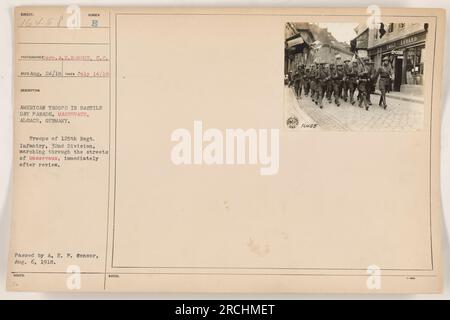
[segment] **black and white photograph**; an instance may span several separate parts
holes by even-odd
[[[424,23],[381,23],[370,27],[365,23],[324,23],[290,22],[285,24],[285,64],[284,75],[285,95],[284,99],[285,127],[291,130],[356,131],[419,131],[423,129],[424,115],[424,94],[426,62],[427,36],[428,25]]]

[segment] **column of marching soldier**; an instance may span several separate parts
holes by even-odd
[[[339,108],[341,100],[348,101],[353,105],[356,103],[355,98],[356,89],[358,93],[356,97],[359,107],[369,110],[369,106],[372,105],[370,94],[374,92],[376,81],[380,78],[379,83],[380,97],[379,106],[387,109],[386,92],[390,90],[390,86],[392,79],[392,71],[388,56],[384,58],[381,66],[376,71],[372,61],[368,58],[361,59],[359,58],[351,60],[345,59],[343,65],[341,62],[342,58],[338,55],[334,64],[315,62],[309,65],[299,64],[294,72],[290,72],[288,76],[288,84],[294,88],[297,98],[301,99],[303,91],[304,96],[310,96],[315,104],[323,109],[323,99],[326,98],[330,104],[334,97],[334,102]]]

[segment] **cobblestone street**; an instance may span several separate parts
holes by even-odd
[[[368,111],[363,108],[358,107],[358,104],[352,105],[347,102],[341,101],[341,106],[337,107],[334,103],[329,103],[325,97],[323,101],[323,109],[320,109],[310,98],[302,95],[301,99],[297,99],[292,88],[285,86],[285,119],[294,116],[298,118],[299,122],[295,130],[350,131],[412,131],[421,130],[423,126],[424,116],[424,107],[423,103],[405,101],[394,98],[387,98],[387,102],[388,106],[386,110],[378,106],[379,96],[372,93],[371,98],[373,105],[369,107]]]

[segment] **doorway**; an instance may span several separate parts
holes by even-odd
[[[402,83],[403,67],[403,59],[398,56],[395,59],[395,67],[394,65],[395,74],[393,90],[399,92]]]

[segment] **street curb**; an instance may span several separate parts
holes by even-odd
[[[419,103],[423,104],[424,102],[424,100],[419,98],[409,97],[398,96],[394,95],[386,94],[386,97],[389,98],[405,101],[410,102]],[[380,96],[380,94],[379,92],[375,92],[371,94],[374,94]]]

